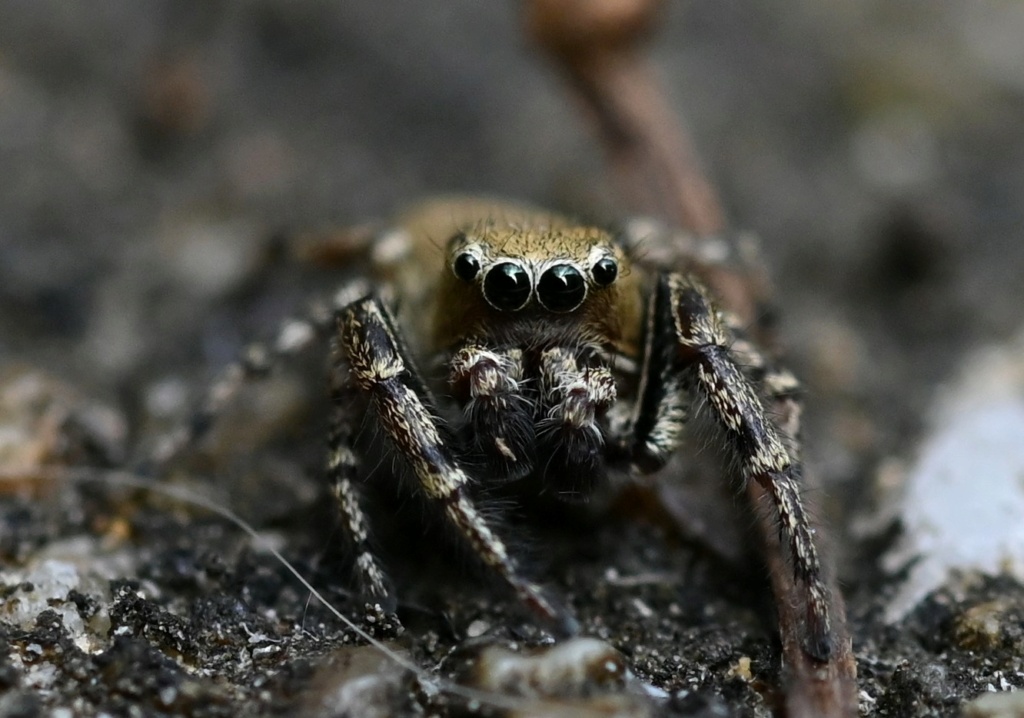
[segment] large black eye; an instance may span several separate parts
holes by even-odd
[[[592,275],[596,283],[601,286],[607,286],[613,283],[617,276],[618,270],[617,263],[614,259],[606,257],[596,262],[592,268]]]
[[[532,289],[529,275],[523,267],[518,264],[510,262],[505,262],[492,267],[486,274],[484,281],[484,294],[487,301],[496,308],[505,311],[512,311],[520,309],[528,302]]]
[[[476,256],[468,252],[464,252],[457,257],[453,265],[453,270],[456,276],[460,279],[467,282],[472,281],[476,277],[480,270],[480,263]]]
[[[538,284],[538,298],[542,305],[553,312],[564,312],[573,310],[583,302],[587,290],[584,278],[577,268],[567,264],[560,264],[552,267],[543,273]]]

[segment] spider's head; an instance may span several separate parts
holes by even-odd
[[[612,234],[599,228],[579,224],[562,216],[516,205],[492,205],[448,224],[447,239],[438,258],[442,260],[431,310],[431,344],[439,348],[453,347],[470,336],[492,337],[495,341],[522,345],[543,344],[548,337],[567,346],[583,341],[608,347],[627,354],[635,353],[641,333],[646,272],[640,267],[632,266],[625,250]]]
[[[625,258],[609,234],[599,229],[538,222],[531,226],[496,226],[492,223],[485,223],[457,234],[448,242],[447,264],[452,276],[462,284],[475,287],[490,308],[503,312],[516,312],[530,308],[561,314],[574,312],[584,306],[590,296],[609,290],[623,273]]]

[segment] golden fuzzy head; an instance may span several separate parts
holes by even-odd
[[[610,344],[631,343],[635,338],[623,336],[623,327],[635,327],[640,310],[639,286],[632,274],[628,258],[609,232],[597,228],[578,225],[561,216],[542,212],[506,208],[464,225],[446,243],[435,320],[435,341],[442,346],[476,332],[498,330],[540,318],[564,331],[577,331],[581,340]]]
[[[516,312],[535,306],[554,313],[573,312],[582,306],[591,292],[607,288],[617,280],[622,256],[607,234],[597,229],[576,227],[555,227],[539,223],[534,226],[496,226],[496,222],[488,220],[460,232],[449,241],[446,254],[450,271],[457,280],[475,288],[492,308],[505,312]]]

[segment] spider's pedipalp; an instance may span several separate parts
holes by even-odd
[[[487,476],[498,481],[520,479],[534,470],[533,446],[535,442],[533,401],[524,394],[521,384],[524,374],[522,352],[518,349],[494,350],[477,340],[470,340],[452,356],[449,365],[449,384],[455,397],[465,403],[467,443],[471,448],[471,460],[481,459]]]
[[[565,499],[585,500],[604,476],[604,436],[598,421],[600,413],[612,405],[617,394],[614,378],[606,366],[581,368],[574,352],[564,347],[553,347],[542,352],[540,358],[540,404],[543,417],[539,423],[539,448],[549,458],[544,472],[547,482],[558,495]]]

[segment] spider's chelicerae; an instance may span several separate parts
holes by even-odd
[[[268,361],[304,348],[323,327],[332,334],[332,404],[327,471],[352,550],[358,581],[369,600],[393,606],[393,589],[370,545],[372,528],[361,504],[361,485],[389,473],[361,460],[356,437],[368,411],[392,451],[414,476],[417,487],[466,545],[537,614],[569,630],[573,619],[521,570],[514,555],[475,504],[476,487],[518,481],[567,499],[584,498],[609,472],[648,474],[662,467],[679,448],[691,413],[708,412],[746,481],[758,482],[768,495],[782,533],[787,565],[803,591],[804,648],[814,659],[827,660],[833,648],[827,594],[810,525],[801,500],[801,475],[793,440],[776,423],[765,405],[792,395],[798,386],[791,375],[774,367],[744,338],[735,318],[715,306],[700,281],[611,233],[528,207],[471,200],[429,202],[407,214],[397,228],[379,236],[371,254],[377,261],[374,282],[356,281],[338,293],[333,310],[319,319],[287,322],[273,345],[250,352],[213,387],[198,426],[205,425],[245,376],[263,371]]]

